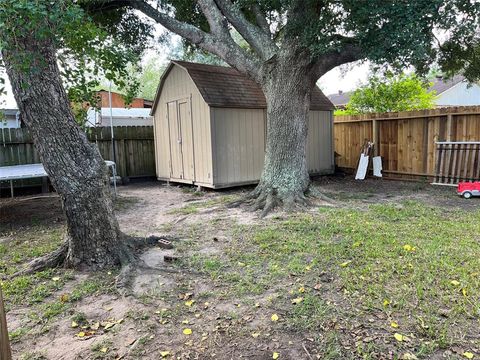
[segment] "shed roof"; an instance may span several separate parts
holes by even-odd
[[[200,92],[203,98],[208,105],[214,107],[245,108],[266,108],[266,101],[263,92],[257,83],[235,69],[230,67],[211,65],[181,61],[171,61],[160,82],[152,112],[153,114],[165,80],[169,72],[174,65],[179,66],[186,70]],[[322,93],[318,87],[315,87],[311,100],[311,110],[331,110],[335,108],[327,97]]]

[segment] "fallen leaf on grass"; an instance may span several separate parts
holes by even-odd
[[[397,341],[401,342],[405,340],[405,336],[398,333],[396,333],[395,332],[394,337]]]
[[[102,327],[103,326],[105,330],[107,330],[111,328],[117,324],[114,322],[104,322],[106,323],[102,323]]]
[[[110,306],[108,307],[107,307],[102,308],[106,311],[110,311],[114,308]]]
[[[399,326],[397,322],[393,321],[392,321],[390,325],[390,326],[394,328],[398,328]]]
[[[185,302],[185,304],[187,307],[191,307],[195,302],[195,300],[189,300]]]
[[[408,244],[405,244],[403,247],[404,250],[409,252],[413,252],[417,249],[416,248]]]
[[[75,328],[79,326],[79,324],[77,322],[73,321],[72,320],[71,327],[74,328]]]
[[[305,288],[302,286],[301,286],[298,291],[300,293],[304,293],[305,292]]]
[[[472,359],[474,358],[474,354],[470,352],[464,352],[463,355],[465,357],[468,359]]]
[[[292,304],[298,304],[303,301],[303,297],[299,297],[291,300]]]
[[[353,260],[349,260],[347,261],[346,261],[340,264],[341,267],[347,267],[352,261]]]
[[[69,295],[67,294],[62,294],[60,297],[60,301],[63,303],[65,303],[69,301]]]
[[[383,306],[385,306],[385,307],[389,305],[390,305],[390,301],[386,299],[383,301]]]
[[[187,328],[183,330],[183,334],[186,335],[190,335],[192,334],[192,330],[188,328]]]
[[[102,347],[100,350],[100,352],[105,353],[107,353],[108,349],[107,347]]]
[[[54,277],[53,276],[52,281],[56,282],[60,280],[60,277]]]
[[[164,358],[170,355],[171,354],[170,351],[161,351],[160,354],[162,357],[163,358]]]
[[[272,359],[278,359],[279,357],[279,353],[275,352],[272,354]]]
[[[253,338],[258,338],[260,335],[260,333],[253,333],[251,334]]]
[[[78,337],[82,338],[91,336],[95,334],[95,332],[93,331],[85,331],[87,332],[82,331],[77,334],[77,338]]]
[[[460,284],[460,282],[456,280],[452,280],[450,283],[454,286],[459,286]]]
[[[100,323],[98,322],[96,322],[89,327],[93,330],[98,330],[100,325]]]
[[[400,359],[405,360],[418,360],[417,356],[413,355],[415,354],[408,353],[403,354],[400,358]]]
[[[468,293],[466,288],[462,288],[462,293],[464,297],[467,297]]]
[[[275,322],[279,320],[279,318],[277,314],[273,314],[271,317],[271,321]]]

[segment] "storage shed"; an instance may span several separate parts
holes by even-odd
[[[158,179],[176,182],[193,184],[211,188],[222,188],[259,182],[264,160],[266,137],[266,102],[262,91],[256,83],[232,68],[179,61],[172,61],[161,78],[151,113],[154,117],[156,169]],[[312,95],[308,137],[307,160],[311,175],[329,174],[334,171],[333,127],[333,105],[317,87]]]

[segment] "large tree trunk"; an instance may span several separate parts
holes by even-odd
[[[282,205],[288,209],[298,204],[304,204],[306,199],[304,195],[310,184],[306,158],[306,149],[308,126],[308,121],[311,93],[316,83],[309,71],[308,66],[298,66],[298,62],[283,61],[285,62],[276,63],[273,69],[269,70],[265,82],[262,86],[267,102],[267,141],[264,167],[259,184],[251,195],[256,198],[255,208],[263,208],[263,216],[277,205]]]
[[[126,248],[121,241],[119,227],[115,216],[109,188],[108,171],[97,147],[89,142],[85,134],[77,124],[72,113],[67,95],[63,87],[56,59],[55,47],[47,40],[40,41],[32,37],[18,41],[15,49],[4,49],[2,54],[17,104],[24,120],[32,135],[34,143],[53,185],[61,198],[67,221],[67,232],[65,245],[42,265],[64,265],[72,267],[86,267],[94,269],[117,265],[126,253]],[[25,67],[25,58],[29,66]]]

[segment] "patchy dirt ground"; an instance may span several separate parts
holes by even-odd
[[[474,274],[480,272],[479,226],[467,214],[479,215],[480,199],[465,200],[455,196],[455,188],[441,188],[419,183],[375,180],[357,182],[347,178],[325,177],[315,182],[315,188],[334,200],[329,203],[315,201],[312,207],[300,214],[275,213],[264,219],[242,208],[230,209],[224,206],[250,189],[196,192],[188,186],[167,186],[161,183],[141,183],[119,188],[117,212],[121,229],[128,234],[142,236],[165,234],[177,238],[174,250],[150,249],[141,255],[145,263],[163,270],[138,273],[133,284],[134,296],[120,297],[113,286],[117,271],[89,275],[59,269],[4,285],[14,357],[19,359],[366,359],[467,358],[480,355],[478,292],[480,281]],[[49,251],[60,243],[64,221],[58,198],[1,200],[0,265],[7,273],[27,259]],[[449,218],[459,214],[466,219],[464,251],[458,251],[449,243],[463,232]],[[174,257],[174,261],[164,261],[164,255]]]

